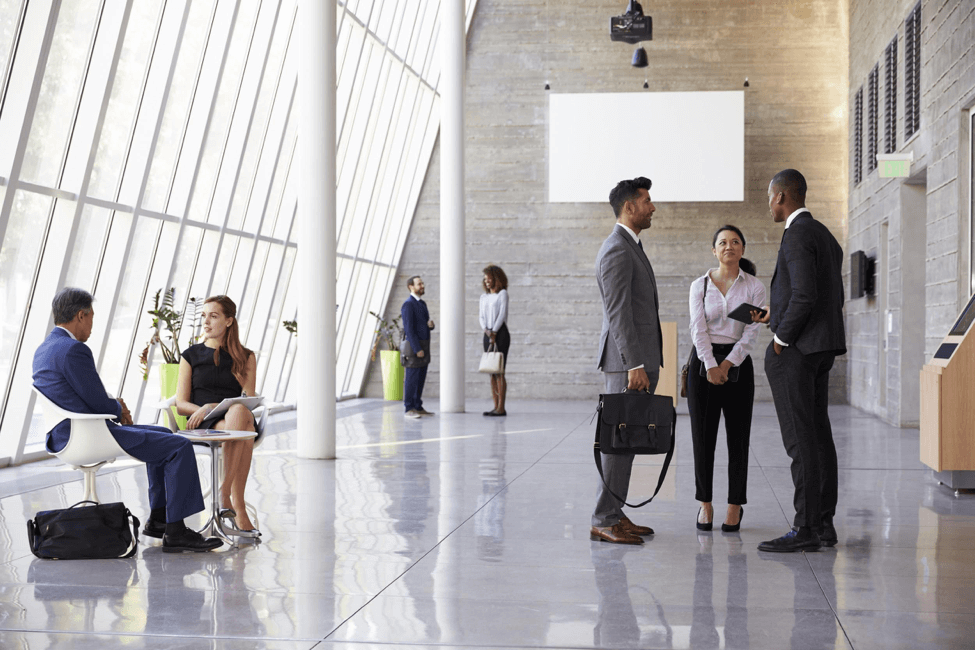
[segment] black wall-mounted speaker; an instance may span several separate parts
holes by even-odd
[[[850,299],[854,299],[861,298],[867,295],[872,296],[875,294],[875,259],[867,256],[865,252],[861,250],[851,253]]]

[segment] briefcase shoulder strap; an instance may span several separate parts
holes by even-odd
[[[129,558],[135,555],[138,549],[138,532],[141,521],[126,508],[126,515],[131,521],[133,537],[133,541],[130,550],[120,558]]]
[[[600,478],[611,495],[628,507],[635,508],[641,507],[651,502],[656,496],[661,488],[664,481],[675,450],[676,434],[676,411],[672,420],[671,442],[670,449],[666,455],[659,477],[656,488],[652,496],[639,504],[630,504],[616,494],[609,486],[604,476],[602,467],[599,437],[599,426],[598,422],[595,430],[594,451],[594,459]],[[597,413],[602,407],[602,403],[597,409]]]

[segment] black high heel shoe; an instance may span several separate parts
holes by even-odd
[[[703,531],[712,531],[713,522],[700,523],[701,514],[702,510],[703,512],[703,507],[701,507],[698,514],[696,524],[697,529]]]
[[[743,517],[743,506],[738,506],[740,507],[740,511],[738,523],[734,525],[730,525],[723,523],[721,527],[722,532],[738,532],[740,529],[741,521]]]

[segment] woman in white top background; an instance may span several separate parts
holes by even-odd
[[[494,410],[483,412],[484,416],[505,416],[506,381],[504,371],[507,362],[510,345],[510,335],[506,324],[508,308],[508,280],[501,267],[490,265],[483,269],[483,285],[485,293],[480,296],[479,310],[479,323],[484,332],[483,345],[485,352],[492,345],[496,345],[498,351],[503,354],[502,373],[491,375],[492,394],[494,401]]]
[[[720,417],[724,414],[728,451],[728,505],[723,532],[739,531],[746,497],[749,441],[754,395],[754,369],[750,355],[759,333],[759,323],[746,324],[729,318],[728,314],[743,303],[760,306],[765,304],[766,293],[764,285],[756,278],[754,265],[742,257],[746,243],[742,232],[736,226],[724,225],[715,232],[712,242],[712,251],[720,265],[692,283],[689,296],[690,330],[694,349],[689,363],[687,396],[692,432],[695,468],[696,498],[701,504],[697,520],[698,530],[711,530],[713,521],[712,492],[715,448]]]

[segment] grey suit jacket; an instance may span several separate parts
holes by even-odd
[[[662,338],[658,312],[659,308],[655,277],[648,258],[623,228],[617,226],[603,244],[596,258],[596,274],[603,306],[603,317],[598,366],[604,372],[621,372],[642,365],[651,373],[662,365]]]

